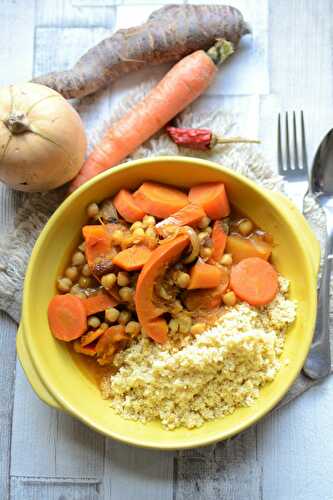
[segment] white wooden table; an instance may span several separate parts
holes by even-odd
[[[0,336],[1,370],[0,387],[0,499],[27,500],[76,499],[147,500],[184,500],[190,498],[206,500],[333,500],[333,377],[312,389],[290,405],[268,416],[258,424],[234,439],[208,448],[177,453],[148,451],[132,448],[99,436],[69,417],[51,410],[37,400],[16,362],[15,347],[16,325],[1,313]],[[323,133],[333,125],[333,63],[332,54],[333,32],[333,2],[329,0],[270,0],[269,21],[269,67],[271,95],[261,97],[261,136],[267,146],[274,152],[276,116],[271,113],[271,101],[278,102],[282,109],[305,109],[308,128],[308,144],[310,158]],[[75,0],[0,0],[0,85],[30,79],[31,75],[66,66],[71,55],[64,47],[76,47],[78,53],[106,35],[113,27],[116,13],[113,0],[81,0],[81,7],[75,7]],[[0,230],[12,222],[14,212],[20,201],[20,196],[0,187]]]

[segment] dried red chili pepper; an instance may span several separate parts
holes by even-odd
[[[166,130],[173,142],[181,146],[199,150],[208,150],[213,148],[217,144],[244,143],[259,143],[259,140],[249,139],[238,137],[220,137],[216,135],[209,129],[182,128],[167,126]]]

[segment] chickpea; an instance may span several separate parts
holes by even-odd
[[[200,243],[202,243],[208,238],[208,234],[205,232],[200,232],[198,235],[198,236]]]
[[[91,316],[88,320],[88,322],[87,322],[90,327],[96,329],[101,325],[101,322],[99,318],[95,316]]]
[[[80,266],[84,264],[85,262],[85,258],[84,254],[80,251],[76,252],[75,252],[72,258],[72,262],[73,266]]]
[[[87,277],[91,276],[91,272],[90,268],[88,264],[85,264],[82,269],[81,272],[81,274],[86,277]]]
[[[120,271],[122,272],[119,272],[117,278],[117,282],[118,286],[122,287],[127,286],[130,282],[130,281],[128,273],[124,272]]]
[[[207,247],[202,247],[200,251],[200,256],[204,259],[209,259],[211,257],[212,253],[212,249]]]
[[[75,281],[77,279],[78,275],[78,271],[77,267],[73,266],[69,267],[68,267],[65,272],[65,276],[71,280],[71,281]]]
[[[253,230],[253,223],[248,219],[244,219],[244,220],[240,222],[238,228],[240,233],[244,236],[248,236]]]
[[[63,278],[59,278],[57,282],[57,287],[60,292],[64,293],[68,293],[71,289],[72,285],[72,280],[67,277],[61,277]]]
[[[200,221],[198,225],[198,226],[200,229],[204,229],[208,227],[211,221],[210,221],[209,217],[205,216],[200,220]]]
[[[126,326],[125,329],[126,333],[127,333],[131,336],[135,337],[136,336],[140,333],[141,328],[139,323],[135,321],[129,321]]]
[[[81,252],[85,252],[85,242],[82,242],[79,246],[78,248]]]
[[[116,275],[114,273],[110,273],[105,275],[104,275],[101,280],[101,283],[103,287],[107,289],[111,289],[115,284],[117,279]]]
[[[188,316],[183,315],[179,315],[177,319],[178,321],[179,327],[179,331],[182,333],[186,333],[190,332],[192,324],[192,321],[190,317]]]
[[[229,291],[222,296],[222,299],[225,305],[231,307],[231,306],[235,306],[237,302],[237,298],[234,292],[233,291]]]
[[[119,229],[116,229],[112,234],[112,240],[115,245],[120,245],[122,243],[123,239],[123,231]]]
[[[156,223],[155,216],[145,215],[142,220],[143,226],[144,227],[146,228],[150,226],[154,226]]]
[[[183,309],[183,307],[180,301],[178,300],[177,300],[173,303],[171,311],[172,314],[179,314]]]
[[[192,335],[196,335],[200,334],[204,332],[206,328],[206,325],[203,323],[197,323],[193,325],[192,326],[190,331]]]
[[[231,254],[225,253],[220,260],[220,264],[223,264],[221,265],[229,267],[231,266],[233,261],[232,256]]]
[[[91,279],[89,277],[81,276],[79,280],[79,286],[82,288],[89,288],[91,285]]]
[[[99,328],[100,329],[104,331],[108,329],[109,327],[108,323],[105,322],[101,323],[101,324]]]
[[[137,221],[133,223],[130,228],[130,231],[133,232],[137,229],[143,229],[144,226],[142,222],[138,221]]]
[[[117,321],[119,317],[120,313],[121,312],[117,309],[113,307],[111,307],[105,310],[105,318],[108,322],[112,323]]]
[[[156,239],[156,232],[154,228],[150,226],[146,229],[145,234],[148,238],[154,239],[155,237]]]
[[[87,214],[89,218],[96,218],[99,212],[99,208],[97,204],[96,203],[92,203],[88,205],[87,210]]]
[[[133,234],[134,242],[141,241],[141,239],[145,236],[145,232],[143,228],[139,227],[133,231]]]
[[[131,288],[126,286],[119,289],[119,295],[122,300],[126,302],[131,302],[133,298],[134,290]]]
[[[171,319],[168,324],[168,327],[171,333],[175,333],[177,332],[179,327],[179,323],[178,320],[174,319]]]
[[[183,272],[179,272],[179,273],[176,280],[176,284],[181,288],[187,288],[188,284],[189,286],[190,279],[190,275],[187,273]]]
[[[204,228],[204,232],[208,235],[211,235],[212,231],[212,229],[209,225],[205,230]]]
[[[120,312],[118,320],[120,324],[126,325],[130,320],[131,318],[131,313],[128,311],[124,310]]]

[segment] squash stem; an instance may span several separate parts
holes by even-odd
[[[25,115],[22,113],[11,113],[5,121],[4,119],[4,124],[13,135],[16,135],[31,131]]]

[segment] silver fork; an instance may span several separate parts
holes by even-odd
[[[283,177],[286,182],[286,191],[299,210],[303,213],[303,204],[304,198],[309,189],[309,175],[305,136],[304,114],[303,111],[300,112],[299,127],[297,125],[296,114],[293,110],[292,117],[292,126],[290,127],[290,121],[288,112],[285,113],[285,118],[283,121],[280,112],[278,116],[278,172]],[[283,153],[283,144],[285,147],[285,156]],[[290,135],[290,128],[293,129]]]

